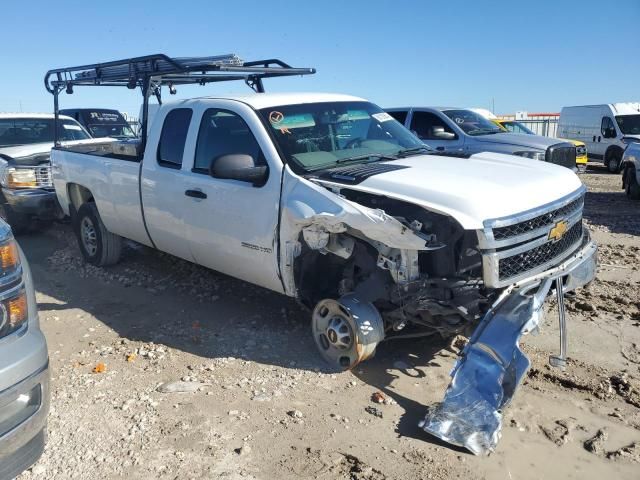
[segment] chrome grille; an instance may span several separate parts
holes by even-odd
[[[36,183],[38,187],[52,187],[51,170],[50,164],[46,166],[36,167],[34,168],[35,172],[36,179]]]
[[[582,209],[584,204],[584,196],[581,196],[568,204],[550,212],[540,215],[528,220],[511,225],[502,227],[493,228],[493,236],[495,240],[502,240],[528,233],[544,227],[553,225],[554,223],[563,218],[567,218]]]
[[[550,241],[539,246],[518,254],[500,259],[498,264],[499,278],[501,281],[513,278],[538,267],[546,264],[555,259],[562,259],[562,254],[566,253],[571,247],[579,243],[582,238],[583,232],[583,227],[582,222],[578,222],[566,232],[562,239],[556,242]]]
[[[485,221],[483,230],[478,230],[478,239],[483,261],[483,274],[485,285],[490,288],[501,288],[535,275],[559,264],[579,248],[580,242],[584,236],[584,228],[582,224],[582,215],[586,188],[583,186],[576,192],[548,205],[518,215]],[[557,233],[560,226],[566,227],[564,234],[555,241],[550,233]]]
[[[571,144],[564,143],[562,144],[553,145],[547,149],[546,156],[546,161],[552,163],[570,168],[574,168],[576,159],[576,147]]]

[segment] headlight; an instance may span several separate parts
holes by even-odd
[[[12,168],[6,168],[2,184],[7,187],[12,188],[22,188],[37,187],[37,181],[35,169],[31,168]]]
[[[545,161],[546,157],[546,156],[545,152],[533,151],[517,151],[519,152],[515,152],[512,154],[532,159],[534,160]]]
[[[28,320],[28,302],[26,292],[24,288],[20,288],[17,293],[0,301],[0,337],[5,336],[19,329]],[[21,269],[19,251],[14,239],[11,237],[0,244],[0,278],[4,279],[16,274]],[[12,280],[6,279],[13,285],[16,285]]]

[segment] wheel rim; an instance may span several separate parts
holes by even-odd
[[[382,340],[384,336],[383,322],[374,306],[367,302],[363,303],[351,298],[344,297],[340,300],[328,299],[320,301],[312,313],[312,333],[319,351],[323,358],[333,367],[340,370],[350,369],[373,355],[378,342]]]
[[[95,227],[91,219],[87,217],[83,217],[80,227],[80,234],[82,243],[85,250],[90,256],[95,256],[97,249],[97,236]]]
[[[609,170],[614,173],[617,173],[619,169],[619,164],[620,162],[618,158],[614,157],[609,160]]]

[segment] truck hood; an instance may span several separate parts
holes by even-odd
[[[33,163],[31,157],[36,156],[40,157],[42,154],[42,160],[37,162],[48,161],[50,152],[53,145],[52,141],[51,143],[40,143],[7,147],[0,147],[0,158],[7,160],[11,160],[15,163],[20,163],[20,159],[25,157],[31,163]]]
[[[562,140],[536,135],[512,133],[508,133],[501,133],[485,135],[474,136],[474,140],[478,142],[491,144],[492,143],[506,144],[521,147],[538,149],[544,151],[550,146],[562,142]]]
[[[582,188],[582,183],[576,174],[564,167],[511,155],[483,152],[467,158],[452,157],[436,155],[421,155],[389,162],[390,165],[407,167],[369,176],[359,183],[346,185],[339,181],[315,179],[321,184],[356,190],[398,199],[421,206],[429,210],[451,216],[465,229],[482,229],[484,221],[516,215],[554,202]]]
[[[38,164],[49,161],[50,152],[54,145],[53,141],[44,143],[39,143],[6,147],[0,147],[0,158],[11,163],[29,165]],[[64,146],[69,145],[99,143],[104,142],[108,140],[112,141],[115,139],[95,138],[89,139],[60,142]]]

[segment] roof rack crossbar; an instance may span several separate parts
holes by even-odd
[[[169,86],[170,92],[175,93],[175,85],[204,84],[216,82],[244,80],[245,84],[258,93],[264,92],[263,79],[269,78],[315,74],[315,68],[295,68],[276,58],[245,62],[234,54],[200,57],[170,57],[164,54],[153,54],[114,61],[48,70],[44,76],[45,89],[54,96],[54,111],[56,126],[54,130],[54,143],[58,145],[57,127],[58,117],[58,96],[65,88],[68,93],[73,93],[73,86],[122,86],[132,89],[140,87],[143,97],[141,142],[143,151],[147,138],[147,124],[149,95],[155,95],[161,101],[161,86]]]
[[[179,57],[171,58],[164,54],[157,54],[115,61],[49,70],[45,76],[45,87],[51,94],[57,89],[71,86],[82,85],[134,86],[141,86],[145,78],[153,77],[161,85],[172,83],[171,77],[182,74],[182,83],[202,83],[202,78],[207,76],[209,82],[215,81],[244,80],[282,76],[305,75],[316,73],[314,68],[294,68],[279,59],[270,59],[244,62],[235,54],[201,57]],[[235,76],[220,75],[221,79],[213,80],[215,72],[233,72],[239,74]]]

